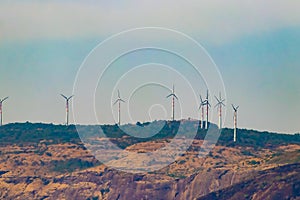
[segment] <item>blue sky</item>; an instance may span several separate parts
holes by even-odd
[[[144,1],[113,2],[95,1],[30,1],[0,1],[0,97],[11,96],[5,104],[4,122],[25,121],[62,123],[64,119],[64,102],[58,95],[62,92],[68,95],[72,93],[74,81],[79,68],[85,58],[96,45],[111,35],[130,28],[149,26],[154,26],[171,28],[187,34],[202,44],[219,68],[226,88],[227,114],[225,125],[232,127],[232,109],[228,106],[232,103],[241,105],[239,113],[239,126],[248,128],[290,133],[299,132],[300,126],[300,107],[298,103],[300,96],[300,81],[298,77],[300,73],[300,15],[297,10],[300,5],[298,1],[246,1],[242,3],[236,0],[226,1],[192,1],[188,3],[181,1],[148,2]],[[140,63],[148,61],[147,52],[140,56]],[[163,111],[157,108],[156,117],[165,116]],[[148,118],[140,113],[135,115],[145,122]],[[169,65],[177,65],[179,61],[170,59]],[[197,112],[190,112],[191,117],[197,117]],[[167,77],[166,81],[172,84],[172,77]],[[168,106],[168,102],[163,99],[162,105]],[[157,55],[159,61],[167,57]],[[129,65],[135,62],[123,60]],[[211,112],[216,116],[216,108]],[[184,92],[178,87],[179,93]],[[108,124],[110,119],[104,119]],[[158,96],[153,95],[154,100]],[[193,110],[192,106],[187,110]],[[148,106],[152,103],[147,101]],[[169,107],[165,109],[170,112]]]

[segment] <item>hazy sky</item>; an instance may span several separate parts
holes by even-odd
[[[272,0],[268,1],[252,0],[241,1],[237,0],[219,1],[214,0],[174,1],[169,0],[161,1],[101,1],[91,0],[77,1],[73,0],[58,1],[52,0],[37,1],[31,0],[23,1],[1,0],[0,5],[0,98],[11,96],[4,106],[4,123],[24,121],[55,123],[64,123],[64,103],[59,93],[71,94],[76,75],[85,58],[94,47],[113,34],[129,29],[140,27],[163,27],[176,30],[189,35],[203,46],[217,65],[222,77],[226,91],[227,118],[224,125],[232,127],[232,114],[231,103],[240,105],[239,116],[239,127],[290,133],[300,132],[300,108],[299,104],[300,96],[300,15],[299,10],[300,2],[292,0]],[[170,102],[164,98],[169,92],[162,88],[147,96],[142,93],[136,93],[138,109],[133,112],[135,120],[147,121],[150,116],[144,114],[151,106],[150,119],[169,118],[170,114]],[[145,51],[141,54],[131,55],[127,58],[114,63],[114,72],[122,72],[121,67],[133,65],[138,65],[152,61],[149,57],[154,57],[163,64],[173,65],[176,70],[176,65],[180,65],[182,70],[190,73],[184,63],[160,52]],[[185,107],[181,105],[190,114],[184,114],[183,117],[197,117],[198,113],[192,102]],[[171,88],[175,78],[167,72],[164,81]],[[109,114],[102,111],[100,121],[104,123],[112,123],[111,119],[104,117]],[[186,97],[188,93],[182,86],[176,86],[178,93]],[[157,39],[164,43],[173,43],[164,38],[157,34]],[[131,91],[124,91],[121,96],[126,100]],[[87,123],[90,116],[83,116],[81,120]],[[217,109],[211,109],[212,115],[217,116]],[[204,95],[205,84],[199,90]],[[177,42],[184,48],[186,43]],[[160,103],[160,95],[165,95]],[[164,66],[155,66],[161,68],[163,73]],[[213,106],[216,101],[211,98]],[[166,106],[164,110],[159,104]],[[130,120],[124,116],[125,122]],[[116,108],[112,107],[115,114]],[[117,98],[114,92],[113,98]]]

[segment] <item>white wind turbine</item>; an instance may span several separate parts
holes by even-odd
[[[69,97],[64,96],[66,95],[61,94],[61,95],[66,101],[66,123],[65,123],[68,127],[69,123],[69,102],[72,97],[74,97],[74,95],[73,95]]]
[[[201,112],[200,117],[201,115],[200,124],[200,128],[203,129],[204,127],[204,106],[206,105],[206,101],[202,99],[201,94],[200,96],[200,102],[199,111],[201,108]]]
[[[172,97],[172,121],[176,120],[175,119],[175,97],[178,101],[178,98],[175,93],[175,88],[173,84],[173,89],[171,94],[169,94],[166,98]]]
[[[122,99],[121,99],[120,95],[120,91],[118,89],[118,97],[114,104],[113,105],[117,104],[118,102],[118,124],[120,127],[121,123],[121,102],[125,103],[126,102]]]
[[[2,111],[3,107],[3,102],[9,98],[7,97],[6,97],[1,100],[0,98],[0,118],[1,116],[0,122],[0,126],[2,126],[3,122],[3,109]]]
[[[236,142],[237,136],[237,114],[239,106],[235,107],[232,103],[232,107],[234,111],[234,142]]]
[[[225,99],[222,99],[221,94],[222,93],[219,93],[219,97],[218,99],[215,95],[215,99],[217,100],[217,105],[216,103],[215,107],[218,107],[219,111],[219,129],[222,129],[222,107],[226,105],[224,103]]]

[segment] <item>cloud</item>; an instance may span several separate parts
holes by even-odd
[[[291,0],[274,0],[270,1],[250,0],[241,1],[237,0],[220,1],[222,0],[211,0],[173,1],[169,0],[161,1],[143,1],[139,0],[122,2],[115,2],[93,1],[88,1],[17,1],[13,2],[9,1],[0,2],[0,34],[2,40],[23,40],[46,39],[67,38],[88,37],[101,36],[106,37],[114,33],[131,28],[147,26],[158,26],[172,28],[203,39],[213,41],[217,43],[229,41],[245,35],[254,34],[258,34],[265,31],[300,25],[300,15],[298,11],[300,2]]]

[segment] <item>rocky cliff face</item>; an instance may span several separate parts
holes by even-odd
[[[291,200],[295,199],[300,199],[300,164],[293,164],[289,165],[282,166],[267,170],[258,172],[254,179],[248,179],[232,186],[219,191],[213,192],[205,196],[198,198],[199,200],[226,199],[238,200],[239,199],[262,199],[266,200],[287,199]]]
[[[235,174],[228,172],[219,179],[220,173],[214,171],[199,173],[183,179],[174,179],[167,176],[149,174],[145,175],[132,174],[128,174],[100,167],[92,170],[54,177],[40,178],[42,177],[29,177],[1,178],[1,198],[8,199],[85,199],[89,198],[108,199],[179,199],[177,200],[192,199],[207,194],[230,185],[234,175],[236,180],[232,183],[238,182],[246,174]]]
[[[255,177],[261,174],[268,174],[268,169],[275,168],[279,165],[286,165],[285,154],[293,155],[295,159],[299,158],[299,152],[300,146],[292,145],[277,148],[273,150],[267,149],[262,149],[259,151],[249,148],[237,148],[218,146],[214,148],[213,152],[205,158],[198,158],[196,152],[191,151],[185,155],[178,161],[165,168],[155,172],[143,174],[132,174],[110,169],[98,163],[94,159],[86,150],[75,144],[68,144],[46,145],[42,144],[35,147],[29,146],[7,146],[1,148],[0,199],[122,199],[176,199],[180,200],[200,198],[208,195],[213,192],[222,191],[226,192],[226,188],[233,187],[236,193],[239,187],[247,186],[249,180],[255,181]],[[265,196],[263,192],[255,192],[255,199],[264,199]],[[274,170],[272,177],[284,178],[281,172]],[[299,170],[289,171],[287,169],[286,173],[290,172],[299,176]],[[219,198],[221,192],[214,194]],[[207,200],[215,196],[207,196]],[[290,157],[289,163],[294,160]]]

